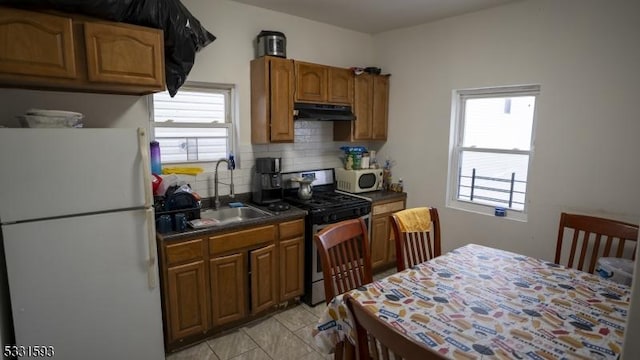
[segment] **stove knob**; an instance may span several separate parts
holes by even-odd
[[[337,215],[335,214],[331,214],[330,217],[331,221],[336,221],[337,217]]]
[[[322,220],[324,223],[328,223],[329,221],[329,217],[328,215],[324,215],[322,218]]]

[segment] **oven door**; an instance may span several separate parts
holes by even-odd
[[[320,254],[316,246],[316,242],[312,240],[311,243],[312,250],[311,265],[311,302],[313,306],[325,300],[324,291],[324,283],[323,281],[324,277],[322,273],[322,261],[320,258]],[[367,226],[367,236],[369,239],[369,245],[371,245],[371,226],[369,223],[371,219],[371,215],[368,214],[361,217]],[[313,225],[311,236],[313,236],[331,224],[323,224],[321,225]]]

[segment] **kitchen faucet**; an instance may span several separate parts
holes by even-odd
[[[235,197],[234,191],[233,174],[233,166],[229,166],[229,161],[226,159],[221,159],[216,162],[214,181],[214,209],[218,209],[220,205],[218,190],[219,179],[218,178],[218,167],[221,162],[226,162],[230,171],[230,184],[222,183],[223,184],[228,185],[230,190],[229,195],[230,199]]]

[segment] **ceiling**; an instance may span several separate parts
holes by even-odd
[[[234,1],[305,18],[361,32],[373,34],[399,28],[407,27],[434,21],[444,18],[489,8],[518,0],[232,0]]]

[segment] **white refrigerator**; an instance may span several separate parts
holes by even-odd
[[[15,341],[25,358],[43,358],[33,346],[53,346],[56,358],[69,360],[82,359],[164,359],[161,304],[158,277],[157,257],[148,154],[149,143],[143,129],[2,129],[0,133],[0,219],[8,283],[8,298],[0,299],[5,304],[10,302]]]

